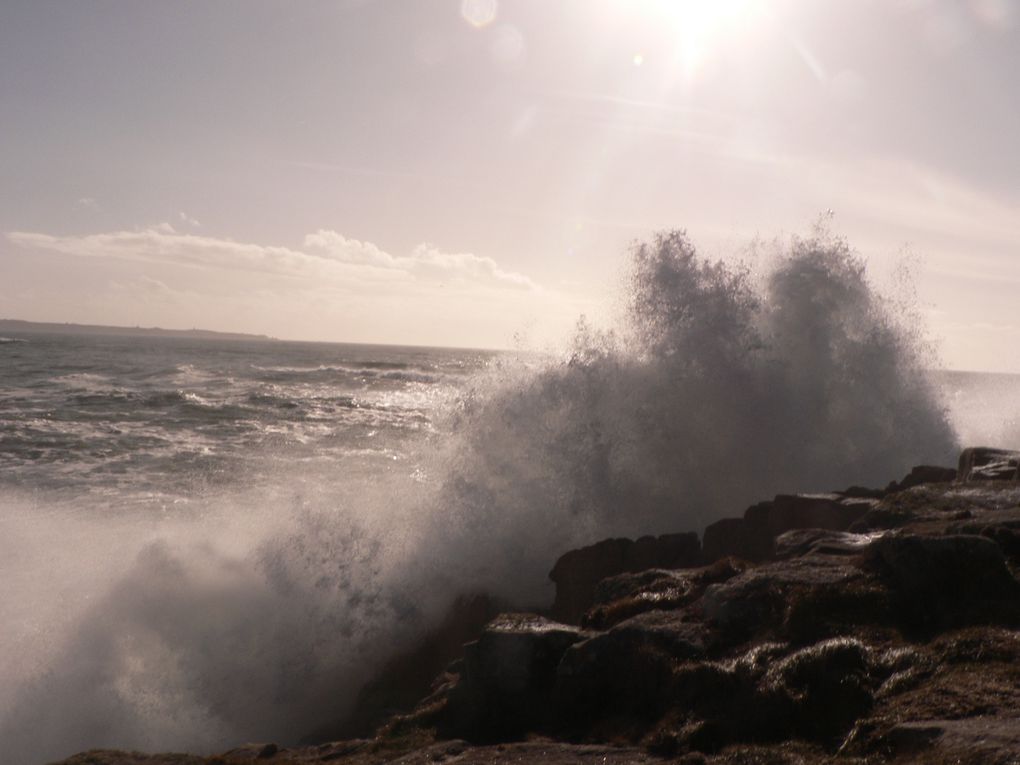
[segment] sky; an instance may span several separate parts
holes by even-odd
[[[821,214],[866,258],[875,283],[892,289],[905,268],[912,276],[917,308],[947,367],[1020,372],[1020,3],[1008,0],[160,0],[4,0],[0,5],[0,318],[252,332],[293,339],[487,347],[545,344],[568,334],[578,315],[611,315],[631,243],[664,228],[684,228],[707,257],[740,258],[751,241],[807,233]]]

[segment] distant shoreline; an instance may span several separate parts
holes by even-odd
[[[10,333],[124,336],[156,337],[198,339],[237,340],[275,342],[278,339],[265,335],[226,332],[198,329],[183,330],[152,327],[125,327],[68,323],[44,322],[35,322],[12,319],[0,319],[0,336]]]

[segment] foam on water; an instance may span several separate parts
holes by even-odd
[[[110,514],[88,499],[55,507],[42,495],[6,497],[0,546],[0,578],[18,585],[0,613],[9,632],[0,633],[0,736],[8,763],[31,765],[94,746],[206,751],[248,740],[291,742],[346,713],[359,687],[391,653],[408,645],[462,593],[484,589],[525,606],[550,602],[552,591],[546,575],[556,557],[570,547],[610,536],[695,529],[779,491],[828,489],[858,483],[881,485],[915,464],[953,460],[957,443],[924,368],[929,363],[915,331],[868,285],[862,264],[843,241],[821,234],[791,243],[769,271],[761,274],[699,259],[686,236],[671,232],[635,249],[626,321],[609,333],[581,325],[570,352],[562,358],[499,361],[413,440],[380,443],[373,453],[396,457],[360,472],[356,461],[289,460],[275,480],[206,487],[173,512]]]

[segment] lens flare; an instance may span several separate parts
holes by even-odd
[[[461,5],[461,14],[465,21],[475,28],[482,28],[489,25],[495,20],[498,10],[498,0],[462,0]]]
[[[695,73],[711,50],[722,43],[725,39],[739,34],[757,21],[763,10],[763,3],[759,0],[631,0],[618,6],[619,11],[628,15],[642,17],[654,22],[657,28],[665,29],[675,44],[672,58],[682,67],[685,76],[689,77]]]

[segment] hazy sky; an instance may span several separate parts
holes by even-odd
[[[905,261],[913,270],[921,308],[949,366],[1020,371],[1020,3],[1010,0],[161,0],[4,0],[0,5],[0,317],[248,331],[290,338],[490,346],[511,346],[516,332],[535,343],[564,335],[581,311],[601,315],[612,300],[629,242],[664,227],[685,227],[708,255],[733,257],[753,237],[806,231],[822,211],[834,210],[834,227],[865,255],[881,284]]]

